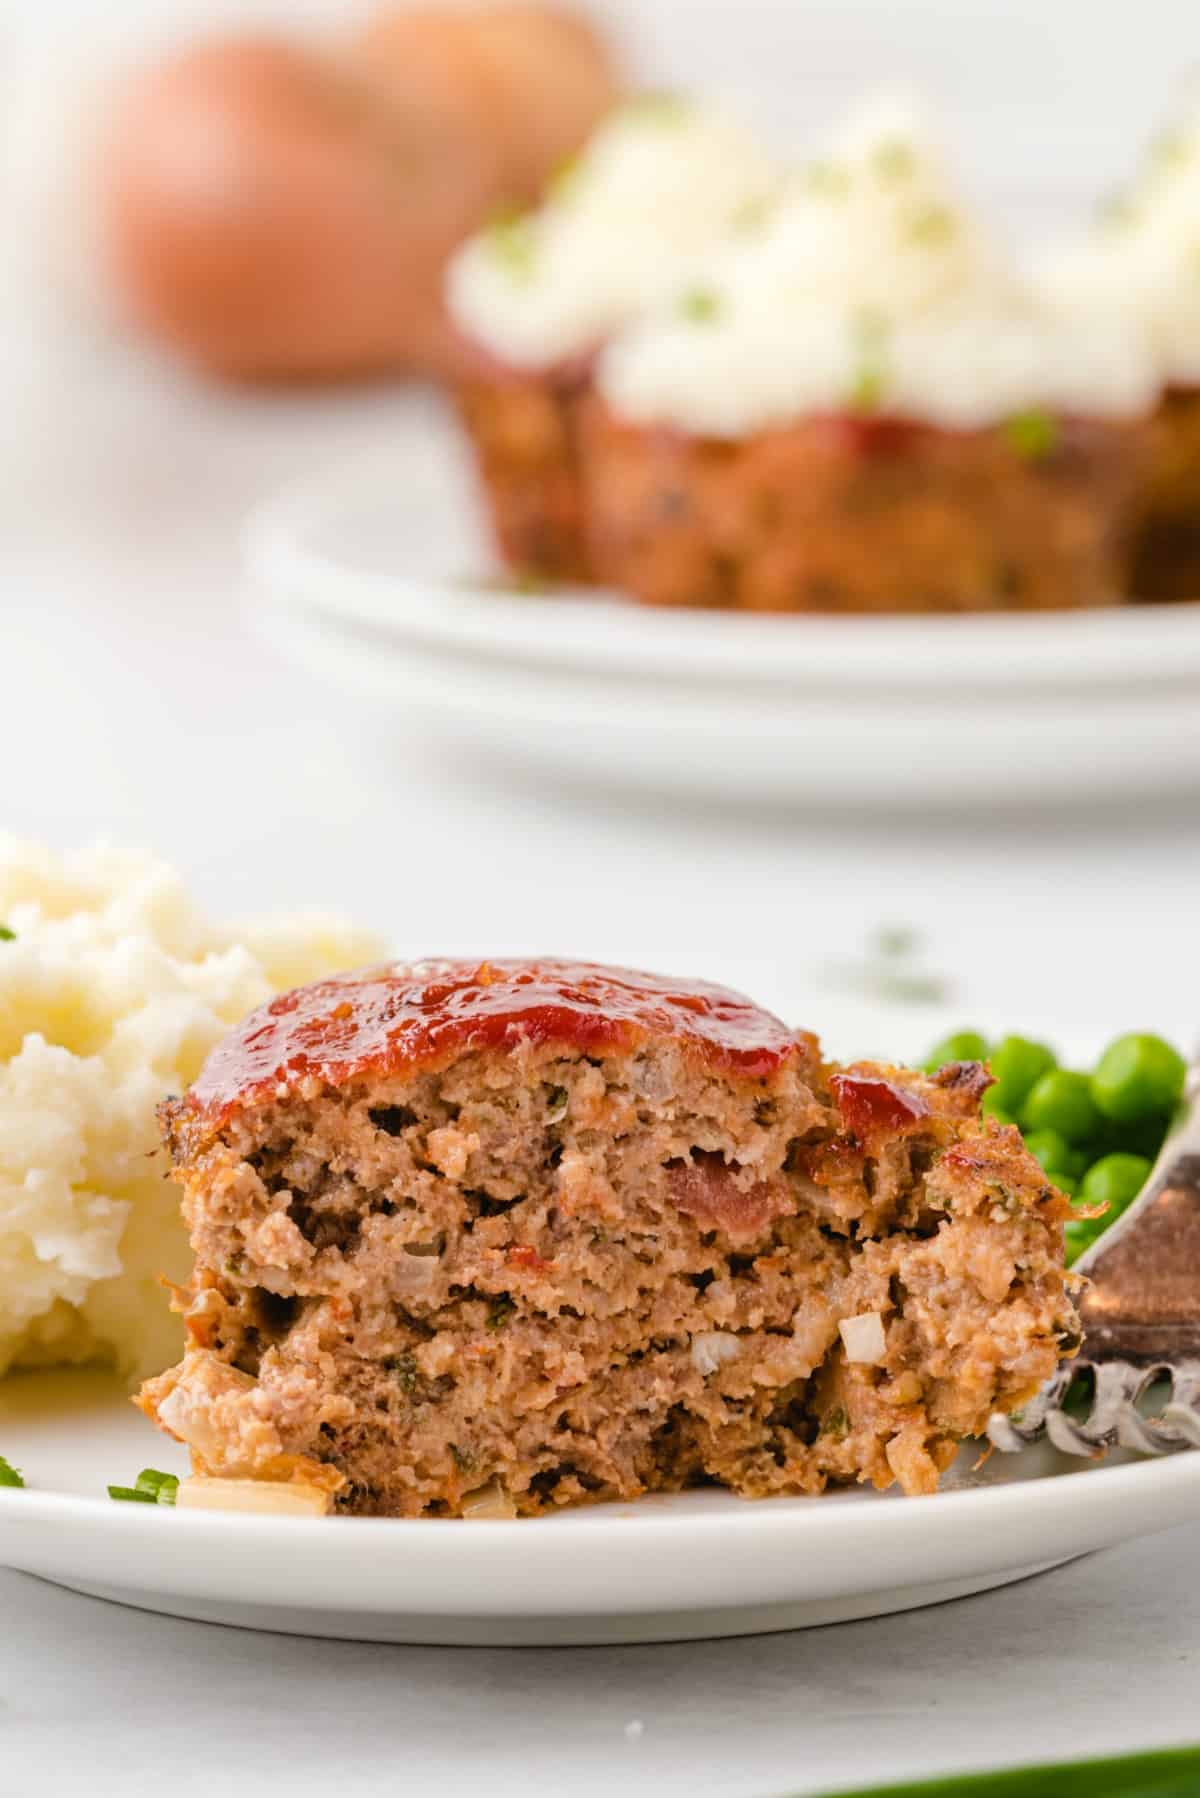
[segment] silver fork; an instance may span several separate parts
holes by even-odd
[[[1093,1457],[1114,1444],[1148,1454],[1162,1454],[1188,1445],[1200,1447],[1200,1062],[1189,1071],[1184,1103],[1141,1194],[1126,1212],[1076,1261],[1074,1269],[1090,1281],[1077,1303],[1084,1335],[1078,1359],[1067,1361],[1016,1416],[993,1414],[986,1430],[991,1443],[1007,1453],[1021,1449],[1044,1433],[1060,1451]],[[1087,1415],[1070,1417],[1062,1406],[1068,1390],[1081,1372],[1090,1372],[1095,1383]],[[1150,1388],[1162,1383],[1166,1401],[1156,1415],[1147,1419],[1139,1408]]]

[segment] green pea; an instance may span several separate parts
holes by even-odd
[[[1090,1080],[1087,1075],[1056,1068],[1042,1075],[1027,1095],[1021,1114],[1022,1126],[1031,1132],[1054,1130],[1071,1143],[1086,1141],[1098,1129],[1100,1118],[1092,1097]]]
[[[931,1049],[923,1065],[924,1071],[932,1073],[947,1063],[974,1061],[982,1061],[987,1058],[988,1046],[986,1039],[976,1031],[964,1030],[948,1035]]]
[[[1056,1130],[1048,1128],[1032,1132],[1025,1137],[1026,1147],[1046,1172],[1054,1168],[1070,1169],[1072,1150],[1063,1136]]]
[[[1166,1115],[1174,1109],[1182,1094],[1186,1072],[1184,1060],[1172,1046],[1160,1037],[1145,1033],[1130,1033],[1115,1040],[1103,1053],[1092,1077],[1092,1089],[1096,1104],[1104,1115],[1119,1122],[1134,1122],[1156,1115]]]
[[[1064,1227],[1065,1262],[1069,1267],[1097,1238],[1101,1232],[1097,1227],[1098,1220],[1069,1220]]]
[[[1084,1203],[1105,1203],[1110,1208],[1103,1220],[1094,1220],[1106,1226],[1138,1196],[1150,1174],[1152,1163],[1145,1157],[1119,1152],[1104,1156],[1087,1170],[1080,1185],[1079,1196]]]
[[[1007,1036],[995,1048],[987,1059],[995,1082],[992,1092],[996,1106],[1012,1114],[1019,1112],[1023,1101],[1040,1078],[1056,1066],[1056,1058],[1052,1050],[1043,1044],[1016,1036]]]
[[[1016,1118],[997,1101],[994,1088],[989,1088],[984,1094],[981,1104],[981,1110],[984,1115],[995,1118],[997,1122],[1006,1125],[1015,1125]]]

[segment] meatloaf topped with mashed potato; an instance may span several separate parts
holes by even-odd
[[[931,1492],[962,1438],[1023,1403],[1078,1341],[1078,1323],[1064,1279],[1062,1223],[1069,1207],[1010,1128],[979,1115],[988,1075],[977,1063],[951,1064],[932,1077],[885,1065],[827,1065],[816,1041],[721,987],[588,964],[506,960],[383,966],[306,987],[264,1005],[214,1051],[191,1091],[161,1109],[197,1261],[183,1307],[189,1342],[183,1361],[142,1388],[142,1408],[190,1447],[198,1476],[251,1481],[311,1481],[343,1511],[381,1515],[505,1516],[714,1482],[750,1498],[858,1481]]]

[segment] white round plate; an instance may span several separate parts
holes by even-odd
[[[796,1628],[898,1611],[988,1589],[1094,1550],[1193,1518],[1200,1503],[1200,1452],[1140,1461],[1116,1453],[1097,1463],[1060,1455],[1044,1443],[1012,1456],[995,1453],[978,1467],[979,1445],[967,1445],[936,1496],[915,1499],[858,1490],[752,1503],[708,1490],[511,1522],[280,1519],[172,1510],[108,1500],[106,1484],[130,1484],[146,1464],[185,1474],[186,1452],[148,1424],[113,1377],[95,1370],[12,1375],[0,1382],[0,1451],[27,1479],[25,1490],[0,1489],[0,1562],[95,1595],[188,1618],[296,1633],[429,1644],[586,1644],[700,1638]],[[828,1052],[914,1055],[963,1020],[947,1010],[906,1011],[839,996],[822,1002]],[[1079,1063],[1092,1058],[1109,1029],[1103,1019],[1082,1020],[1066,1033],[1048,1020],[1024,1019],[1025,1026]],[[714,971],[767,994],[783,1016],[814,1008],[749,964]]]
[[[753,616],[638,607],[619,596],[573,590],[525,595],[506,590],[491,560],[462,447],[442,416],[425,408],[399,433],[395,456],[343,471],[280,497],[254,514],[246,537],[247,563],[262,595],[259,621],[281,648],[331,676],[391,700],[407,719],[482,753],[570,775],[733,797],[931,804],[1102,795],[1200,783],[1200,604],[1134,607],[1079,613],[945,617]]]
[[[1160,1460],[1096,1465],[1062,1458],[1043,1446],[1015,1457],[994,1456],[976,1473],[968,1450],[938,1496],[917,1499],[861,1492],[747,1503],[724,1494],[703,1492],[510,1522],[273,1519],[236,1514],[184,1512],[107,1500],[105,1482],[128,1483],[145,1463],[184,1471],[180,1453],[141,1421],[109,1377],[77,1373],[15,1376],[0,1387],[0,1442],[29,1483],[25,1490],[0,1489],[0,1561],[94,1595],[198,1620],[308,1634],[410,1643],[556,1645],[690,1639],[789,1629],[903,1610],[1002,1585],[1081,1554],[1193,1518],[1200,1500],[1200,1452]]]

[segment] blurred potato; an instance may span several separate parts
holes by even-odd
[[[195,46],[134,78],[124,90],[103,149],[101,209],[109,259],[129,310],[148,330],[214,373],[241,380],[332,379],[400,369],[459,374],[473,357],[448,326],[441,304],[441,273],[449,252],[499,204],[532,196],[557,161],[580,144],[615,95],[615,77],[601,43],[577,20],[532,6],[490,12],[389,14],[339,55],[269,37],[237,37]]]

